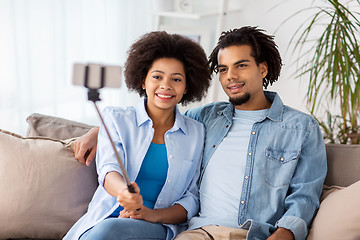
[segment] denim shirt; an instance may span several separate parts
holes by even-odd
[[[248,240],[256,239],[263,240],[270,236],[279,226],[291,230],[296,239],[305,239],[307,235],[309,226],[319,205],[319,199],[327,170],[326,152],[322,134],[316,121],[313,117],[284,105],[278,95],[273,92],[265,92],[266,97],[272,104],[266,116],[254,124],[251,130],[246,163],[245,175],[241,192],[237,226],[248,230]],[[201,171],[200,184],[202,176],[213,154],[230,129],[232,122],[234,107],[230,102],[216,102],[187,112],[186,115],[203,123],[206,131],[204,154]],[[207,225],[206,219],[202,222],[197,221],[197,225],[190,225],[191,229]],[[220,219],[217,225],[222,225]]]
[[[172,128],[165,133],[165,143],[168,161],[169,166],[165,183],[159,195],[155,204],[154,209],[170,207],[175,204],[180,204],[186,209],[188,220],[198,212],[198,190],[197,183],[200,172],[200,167],[204,144],[204,128],[202,124],[181,114],[176,107],[175,122]],[[141,167],[142,162],[152,141],[154,133],[153,124],[145,109],[145,103],[142,102],[135,107],[120,108],[118,107],[109,107],[104,109],[103,113],[103,117],[111,135],[118,152],[128,173],[130,181],[135,181]],[[104,182],[106,174],[111,171],[122,173],[104,128],[100,127],[98,139],[96,163],[99,185],[89,205],[87,213],[73,226],[64,238],[71,240],[78,239],[84,232],[109,216],[119,205],[116,198],[107,193],[104,187]],[[186,224],[164,224],[167,229],[167,239],[171,239],[182,231],[186,229]]]

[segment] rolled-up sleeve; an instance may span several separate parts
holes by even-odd
[[[111,144],[105,129],[103,125],[101,125],[98,136],[98,141],[96,158],[96,162],[98,177],[99,184],[103,186],[106,174],[112,171],[118,172],[122,175],[122,172]],[[105,108],[102,114],[104,120],[117,151],[121,159],[124,159],[124,153],[121,142],[119,137],[116,133],[116,129],[113,118],[111,114],[109,114],[109,110]]]
[[[320,129],[314,119],[309,125],[307,138],[303,146],[295,172],[291,182],[289,190],[290,194],[286,197],[285,202],[286,211],[282,218],[277,222],[276,227],[282,227],[291,230],[294,235],[296,240],[301,239],[305,239],[307,235],[307,230],[312,220],[319,205],[319,198],[321,194],[322,188],[327,172],[327,166],[325,146]]]

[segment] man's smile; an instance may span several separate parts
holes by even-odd
[[[241,91],[245,85],[245,83],[243,82],[239,83],[235,83],[228,85],[227,89],[232,93],[237,93]]]

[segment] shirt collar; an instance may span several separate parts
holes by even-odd
[[[284,106],[282,101],[279,96],[276,92],[266,91],[264,91],[265,95],[265,96],[272,104],[268,112],[266,117],[273,121],[282,121],[283,119],[283,112]],[[233,113],[235,108],[233,104],[229,104],[224,110],[218,112],[218,114],[222,114],[230,121],[232,121]]]
[[[276,92],[266,91],[265,92],[265,96],[272,104],[268,112],[267,116],[270,120],[275,121],[282,121],[283,119],[283,115],[284,105],[278,94]]]
[[[145,107],[147,100],[145,97],[139,104],[137,104],[135,108],[136,112],[136,116],[137,126],[139,127],[146,122],[148,122],[149,121],[152,125],[152,121],[148,115],[146,111]],[[187,130],[185,121],[184,117],[185,118],[180,112],[176,105],[175,110],[175,121],[174,125],[169,131],[171,132],[176,131],[180,129],[186,136],[187,134]]]

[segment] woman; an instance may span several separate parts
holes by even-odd
[[[116,159],[104,129],[100,127],[98,139],[96,162],[99,179],[99,186],[94,195],[87,212],[68,232],[64,239],[130,239],[172,239],[180,232],[185,229],[184,223],[198,212],[197,182],[204,141],[204,128],[201,124],[180,114],[176,107],[177,103],[185,104],[189,102],[202,99],[210,85],[210,74],[205,53],[199,45],[191,40],[175,34],[171,35],[164,32],[153,32],[143,36],[131,46],[124,70],[125,80],[129,89],[138,92],[141,96],[145,96],[144,101],[135,107],[120,108],[114,107],[106,108],[102,114],[135,189],[136,193],[129,192],[121,174],[120,167]]]

